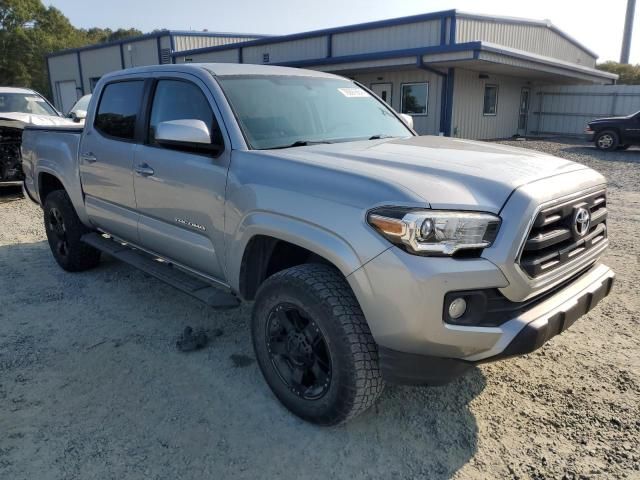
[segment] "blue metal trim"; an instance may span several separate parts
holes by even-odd
[[[251,46],[275,43],[323,36],[331,34],[345,33],[349,32],[366,30],[384,27],[401,25],[415,23],[423,21],[440,19],[444,17],[455,15],[455,9],[446,11],[396,18],[332,28],[299,33],[264,38],[220,46],[208,47],[181,52],[179,55],[197,53],[204,53],[221,49],[237,47],[236,45]]]
[[[447,18],[449,17],[443,17],[441,20],[441,25],[440,30],[441,28],[440,37],[440,45],[445,45],[446,43],[446,32]]]
[[[80,55],[80,51],[76,52],[77,58],[78,69],[80,78],[80,87],[82,91],[82,95],[85,95],[84,82],[83,77],[83,73]]]
[[[50,71],[49,59],[45,58],[47,74],[49,86],[51,94],[52,103],[55,105],[55,98],[56,94],[55,91],[55,87],[52,81],[52,79]]]
[[[292,66],[300,67],[307,66],[344,63],[402,57],[414,57],[434,53],[443,53],[477,49],[481,47],[481,42],[469,42],[469,43],[453,45],[425,47],[419,48],[379,52],[341,56],[339,57],[323,58],[285,62],[274,62],[273,65]]]
[[[159,65],[162,64],[161,44],[161,38],[159,35],[156,39],[157,50],[158,62]]]
[[[444,135],[448,137],[452,135],[453,105],[454,85],[454,81],[455,69],[449,67],[446,79],[445,112],[443,129]]]
[[[456,17],[455,15],[451,17],[450,24],[450,34],[449,43],[452,45],[456,44],[456,31],[457,27],[456,22]]]
[[[549,21],[542,21],[530,19],[509,17],[491,16],[473,13],[469,13],[457,11],[455,15],[459,18],[486,21],[497,23],[506,23],[524,25],[531,25],[545,27],[557,34],[595,58],[595,59],[599,58],[597,54],[557,27]]]
[[[196,32],[169,30],[159,30],[159,31],[105,43],[89,45],[82,47],[66,49],[48,53],[45,57],[52,57],[70,54],[80,51],[91,50],[112,47],[129,43],[156,38],[167,35],[203,36],[216,38],[243,37],[254,37],[262,39],[267,39],[273,37],[269,35],[244,33],[240,34],[226,33],[206,32]]]
[[[333,56],[332,47],[333,34],[328,34],[327,37],[327,52],[326,56],[327,58],[331,58]]]
[[[124,69],[125,69],[125,64],[124,51],[123,44],[121,44],[119,45],[121,64],[121,68]]]
[[[175,50],[175,42],[174,35],[172,32],[169,37],[170,39],[170,47],[171,55]],[[175,56],[174,58],[172,54],[171,56],[171,63],[173,64],[177,63],[175,61]]]

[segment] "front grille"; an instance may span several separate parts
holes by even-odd
[[[529,276],[534,278],[560,268],[565,264],[582,256],[592,248],[607,237],[606,218],[607,218],[606,191],[600,191],[577,199],[542,209],[537,215],[530,232],[524,244],[520,259],[520,266]],[[581,235],[575,226],[576,214],[583,208],[590,213],[590,223],[585,232]]]

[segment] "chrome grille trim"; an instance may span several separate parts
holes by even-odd
[[[543,205],[537,209],[520,248],[516,263],[520,270],[530,279],[538,279],[553,272],[562,275],[562,266],[567,266],[588,253],[600,242],[607,238],[606,221],[607,216],[606,201],[606,189],[599,190],[575,196],[569,200],[559,200],[550,204]],[[590,211],[591,220],[588,231],[583,237],[577,235],[573,230],[573,220],[575,211],[582,207]]]

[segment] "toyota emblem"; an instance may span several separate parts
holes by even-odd
[[[573,228],[574,232],[577,236],[582,237],[587,234],[589,230],[591,218],[590,217],[590,212],[585,208],[578,208],[574,215]]]

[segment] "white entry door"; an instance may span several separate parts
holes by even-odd
[[[392,105],[392,83],[373,83],[370,87],[373,92],[390,106]]]
[[[57,82],[57,86],[60,102],[60,106],[63,114],[68,113],[78,99],[77,86],[75,80],[65,81]]]

